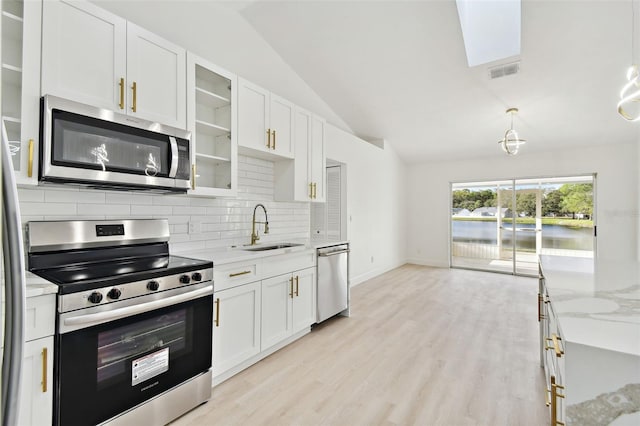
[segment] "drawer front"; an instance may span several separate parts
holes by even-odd
[[[305,269],[311,267],[315,267],[316,263],[316,255],[315,250],[308,250],[300,253],[289,253],[289,254],[273,256],[264,258],[262,267],[263,278],[268,278],[298,270]]]
[[[55,334],[54,333],[56,302],[56,294],[48,294],[48,295],[26,298],[25,333],[25,340],[30,341]]]
[[[215,291],[218,291],[238,286],[244,284],[260,280],[262,278],[260,272],[260,260],[252,260],[254,261],[238,262],[226,264],[218,266],[214,266],[214,285]]]

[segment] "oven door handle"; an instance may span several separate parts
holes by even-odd
[[[117,309],[98,313],[65,318],[64,323],[65,326],[85,326],[107,322],[141,313],[147,312],[180,303],[196,299],[205,295],[213,293],[213,284],[209,286],[186,293],[137,305]]]

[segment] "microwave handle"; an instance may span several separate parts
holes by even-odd
[[[169,140],[171,148],[171,164],[169,174],[169,178],[175,178],[177,173],[179,160],[178,145],[175,137],[169,135]]]

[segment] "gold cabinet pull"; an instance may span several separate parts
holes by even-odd
[[[272,149],[276,150],[276,131],[274,130],[272,130],[273,140],[273,144]]]
[[[295,279],[296,286],[295,294],[298,298],[299,294],[299,276],[296,276]]]
[[[219,322],[220,308],[220,299],[218,298],[216,298],[215,303],[216,307],[215,322],[215,326],[218,327],[219,327],[220,321]]]
[[[313,199],[313,183],[309,183],[309,198]]]
[[[542,321],[541,320],[541,312],[542,296],[539,292],[538,294],[538,305],[537,309],[538,313],[538,322]]]
[[[137,111],[137,83],[134,81],[132,84],[132,96],[133,94],[132,103],[132,111],[135,112]]]
[[[289,295],[293,300],[294,294],[293,285],[294,279],[292,276],[289,280],[290,282],[290,291]]]
[[[267,129],[266,131],[267,135],[267,146],[270,150],[271,148],[271,129]]]
[[[235,273],[233,273],[229,274],[229,277],[234,277],[244,275],[251,273],[251,271],[249,270],[244,271]]]
[[[125,87],[125,83],[124,78],[120,78],[119,84],[120,90],[120,97],[119,108],[121,109],[125,109],[125,99],[124,101],[125,93],[124,94]]]
[[[48,389],[47,374],[48,367],[47,362],[48,350],[46,347],[42,349],[42,379],[41,383],[42,389],[42,393],[46,393]]]
[[[194,164],[192,165],[191,178],[191,189],[194,190],[196,189],[196,164]]]
[[[559,425],[561,426],[565,426],[565,424],[557,419],[558,411],[557,398],[565,398],[565,395],[558,393],[558,390],[564,390],[564,386],[556,384],[556,379],[553,375],[550,377],[551,387],[551,399],[550,403],[551,409],[551,426],[555,426]]]
[[[562,349],[561,350],[559,341],[562,339],[554,333],[552,333],[551,338],[547,338],[544,340],[552,342],[552,346],[548,346],[548,344],[545,348],[546,350],[553,349],[554,349],[555,352],[557,357],[560,358],[564,353]]]
[[[317,183],[313,183],[313,199],[316,199],[317,197]]]
[[[28,177],[32,177],[33,173],[33,163],[34,145],[34,141],[33,139],[29,139],[28,150],[28,160],[27,173]]]

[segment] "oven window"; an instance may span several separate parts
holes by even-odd
[[[56,336],[55,403],[54,425],[100,424],[210,369],[212,350],[212,315],[213,299],[210,295],[201,298],[63,334]]]
[[[98,334],[97,365],[97,373],[96,377],[98,389],[108,386],[110,382],[131,370],[132,374],[132,384],[137,385],[167,370],[170,356],[178,356],[184,351],[187,341],[187,312],[185,308],[175,312],[102,332]]]

